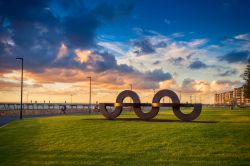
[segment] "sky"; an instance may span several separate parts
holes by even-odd
[[[162,89],[172,89],[180,96],[182,102],[190,102],[190,95],[193,102],[213,103],[215,93],[231,90],[244,84],[243,75],[250,52],[250,2],[245,0],[163,0],[139,0],[135,1],[121,0],[117,1],[67,0],[44,0],[40,1],[26,0],[0,0],[0,102],[20,102],[20,75],[21,63],[14,58],[19,57],[24,57],[24,102],[66,102],[83,103],[88,102],[89,92],[89,76],[92,76],[92,102],[114,102],[117,95],[123,90],[132,88],[140,95],[142,102],[151,102],[155,91]]]

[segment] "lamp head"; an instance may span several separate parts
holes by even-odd
[[[23,58],[19,57],[17,57],[16,60],[23,60]]]

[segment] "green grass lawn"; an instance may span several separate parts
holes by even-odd
[[[250,109],[237,109],[230,111],[227,109],[204,109],[201,115],[195,122],[181,122],[176,119],[171,111],[161,111],[154,121],[147,122],[138,120],[134,113],[124,113],[116,120],[103,120],[102,115],[71,115],[15,120],[4,127],[0,128],[0,165],[92,165],[196,165],[250,165]]]

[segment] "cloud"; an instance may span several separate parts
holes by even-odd
[[[102,57],[102,60],[95,61],[97,62],[93,64],[94,68],[94,71],[97,72],[101,72],[112,69],[117,69],[119,68],[116,60],[114,56],[111,54],[107,52],[102,52],[104,53],[98,53],[98,55]]]
[[[63,59],[67,54],[68,50],[67,46],[63,43],[62,43],[58,51],[58,53],[56,59],[57,60]]]
[[[213,82],[212,80],[210,87],[211,87],[211,91],[214,92],[222,92],[232,90],[237,87],[238,87],[242,86],[242,82],[238,81],[224,80],[214,80]]]
[[[72,68],[79,67],[80,69],[84,69],[84,64],[83,66],[74,61],[75,55],[74,51],[77,49],[86,50],[93,49],[98,51],[99,48],[96,42],[96,32],[98,28],[107,23],[110,23],[123,18],[129,15],[133,8],[133,4],[127,2],[123,2],[117,5],[112,5],[105,3],[99,4],[92,8],[87,8],[82,0],[73,0],[69,2],[65,0],[60,1],[46,0],[39,2],[34,2],[30,0],[18,1],[11,0],[9,1],[0,1],[0,70],[8,72],[8,71],[18,69],[15,59],[17,55],[24,58],[25,69],[34,72],[42,72],[47,68],[55,67],[60,68]]]
[[[187,78],[183,80],[181,87],[181,91],[185,93],[202,93],[206,94],[210,92],[210,85],[208,81],[202,80],[195,80],[188,78]]]
[[[20,84],[19,80],[17,83],[16,81],[14,82],[12,81],[0,80],[0,91],[16,91],[20,89]],[[24,82],[24,86],[26,89],[29,88],[39,88],[43,86],[40,84],[28,84]]]
[[[196,47],[200,46],[204,44],[209,40],[206,39],[197,39],[193,40],[187,43],[188,46],[191,47]]]
[[[5,91],[18,90],[16,89],[20,88],[20,83],[12,82],[1,80],[0,81],[0,89],[1,91]]]
[[[234,38],[239,40],[243,40],[250,41],[250,34],[240,34],[234,37]]]
[[[199,60],[197,60],[193,62],[189,65],[190,70],[191,69],[198,69],[207,68],[208,66],[204,63]]]
[[[178,32],[171,34],[172,39],[173,38],[177,38],[184,37],[186,35],[182,32]]]
[[[172,75],[170,73],[166,72],[167,73],[163,72],[163,70],[161,69],[157,69],[155,70],[146,72],[145,75],[146,80],[153,80],[158,82],[161,81],[168,80],[172,79]]]
[[[89,61],[89,60],[93,60],[95,62],[97,62],[95,61],[99,58],[91,56],[92,54],[93,53],[89,50],[86,50],[76,49],[74,52],[76,56],[74,59],[76,61],[81,63],[85,63]]]
[[[218,57],[219,60],[225,61],[229,63],[247,63],[247,60],[249,56],[249,51],[247,50],[242,51],[238,51],[234,50],[235,51],[232,51],[222,56]]]
[[[75,57],[74,60],[79,63],[78,66],[80,68],[84,70],[93,71],[98,73],[101,72],[105,72],[108,70],[113,70],[121,72],[133,72],[134,70],[133,68],[125,64],[117,64],[117,61],[114,55],[107,52],[106,51],[102,52],[86,50],[77,49],[73,52],[75,53]]]
[[[110,51],[114,51],[112,52],[117,53],[121,55],[125,54],[124,50],[122,49],[123,45],[121,43],[117,42],[98,42],[98,46],[99,45]]]
[[[148,38],[141,38],[143,39],[136,40],[133,45],[134,45],[134,48],[135,46],[137,50],[134,52],[138,55],[145,54],[150,54],[155,52],[155,50],[154,46],[153,46]]]
[[[96,32],[97,28],[101,26],[103,24],[113,22],[119,19],[121,19],[127,16],[132,12],[133,8],[133,4],[129,2],[123,2],[116,6],[110,5],[112,4],[104,3],[104,2],[99,4],[94,8],[90,10],[85,7],[84,4],[80,5],[76,3],[79,1],[76,1],[75,9],[77,9],[71,14],[64,18],[65,21],[63,22],[64,32],[65,36],[69,39],[72,45],[70,46],[75,47],[82,47],[86,46],[91,47],[95,43],[94,38],[95,40]]]
[[[131,30],[133,30],[135,34],[142,36],[153,36],[157,35],[157,36],[161,35],[159,32],[152,30],[142,28],[138,27],[135,27]]]
[[[160,64],[160,61],[158,60],[154,62],[153,65],[157,65]]]
[[[235,75],[238,73],[238,70],[234,69],[229,69],[231,70],[227,70],[223,72],[216,75],[217,76],[223,77]]]
[[[160,89],[171,89],[176,91],[180,91],[180,88],[177,82],[175,81],[177,80],[171,79],[169,80],[162,81],[158,84],[160,85]]]
[[[174,58],[170,58],[169,61],[174,65],[181,65],[181,64],[184,60],[184,58],[180,57],[175,57],[177,58],[172,57]]]
[[[150,55],[156,53],[156,50],[159,48],[165,48],[169,39],[164,36],[163,36],[160,34],[155,34],[158,32],[153,32],[149,35],[145,35],[142,37],[137,39],[131,40],[133,52],[134,53],[138,56]],[[146,30],[142,31],[145,32],[145,31]]]
[[[233,90],[233,89],[242,85],[242,82],[238,81],[224,80],[215,80],[211,82],[204,80],[196,80],[189,78],[185,78],[187,79],[184,79],[180,88],[180,91],[184,93],[189,93],[193,94],[197,93],[202,94],[208,94]]]
[[[187,41],[176,41],[175,39],[164,36],[154,35],[155,36],[148,36],[144,37],[148,40],[153,48],[154,48],[155,52],[150,54],[140,54],[138,55],[139,51],[133,45],[134,41],[140,40],[142,38],[132,40],[132,46],[124,56],[118,58],[118,63],[124,63],[128,64],[132,66],[138,70],[143,71],[162,68],[164,71],[168,71],[171,73],[178,73],[179,77],[183,77],[186,73],[182,70],[189,67],[190,63],[195,61],[199,60],[203,62],[208,61],[207,67],[210,67],[209,63],[212,63],[207,58],[209,55],[205,48],[189,47]],[[164,46],[158,48],[158,44],[160,41],[164,42]],[[182,67],[176,68],[177,65]],[[135,55],[134,51],[138,51]],[[215,59],[216,57],[212,58]],[[152,60],[153,57],[153,62]]]
[[[105,72],[95,72],[92,70],[67,69],[61,69],[55,68],[47,69],[42,73],[38,73],[26,72],[25,74],[27,78],[32,78],[33,82],[35,83],[50,84],[62,82],[63,83],[75,83],[85,81],[87,81],[87,77],[91,75],[93,79],[94,84],[101,85],[99,86],[105,85],[104,88],[109,88],[113,89],[116,88],[121,89],[125,87],[129,87],[129,84],[133,84],[133,87],[139,89],[148,89],[159,88],[159,82],[170,80],[172,79],[172,75],[169,73],[161,70],[157,70],[142,72],[135,70],[133,70],[129,67],[125,65],[118,65],[116,70],[112,69],[108,70]]]
[[[172,57],[176,58],[177,57],[186,57],[190,54],[194,52],[194,48],[190,48],[187,46],[185,42],[180,43],[178,42],[173,41],[169,43],[167,47],[160,51],[164,51],[165,57],[168,58]]]
[[[135,71],[135,69],[131,66],[126,65],[128,64],[118,64],[120,65],[116,65],[116,69],[121,72],[124,73],[131,73]]]
[[[195,54],[196,53],[191,53],[188,55],[187,56],[186,58],[188,59],[191,59]]]

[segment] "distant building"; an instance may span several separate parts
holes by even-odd
[[[221,93],[216,93],[214,97],[214,103],[217,105],[239,105],[241,106],[250,105],[250,99],[246,98],[245,99],[244,92],[244,86],[238,88],[234,88],[234,90],[233,91],[229,91]]]

